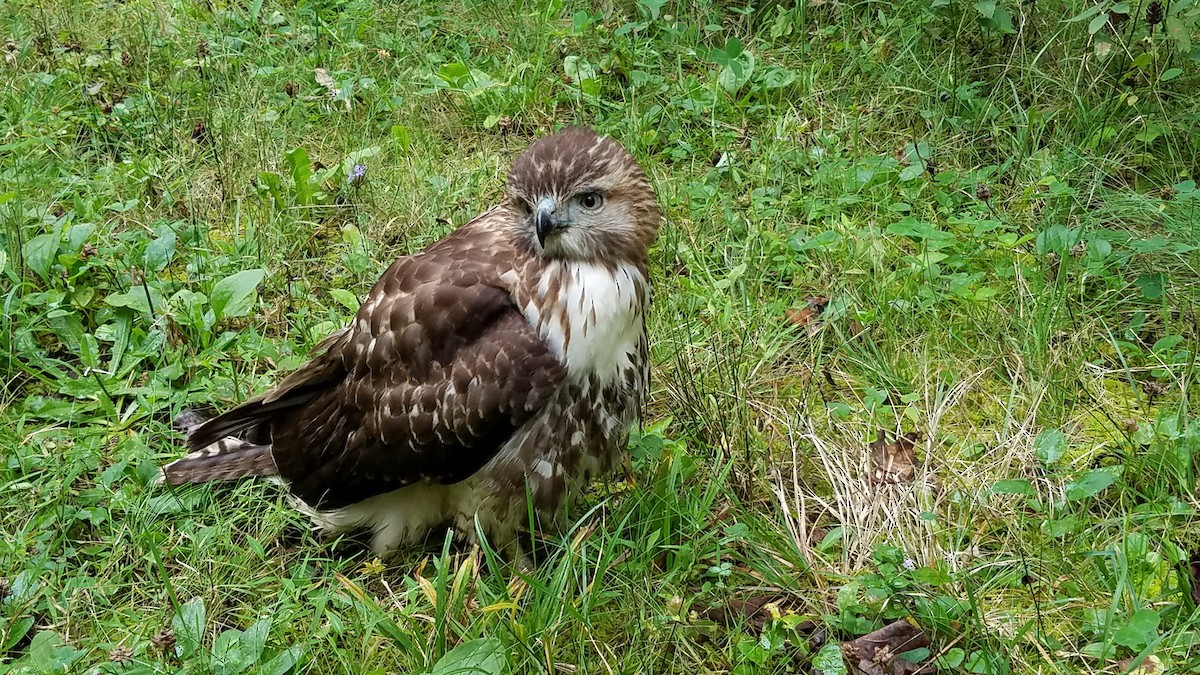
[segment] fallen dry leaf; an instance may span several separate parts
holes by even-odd
[[[315,68],[314,73],[315,79],[318,84],[327,88],[331,94],[336,95],[338,92],[335,82],[326,69],[322,68]]]
[[[1118,672],[1129,675],[1151,675],[1163,672],[1163,664],[1160,658],[1152,654],[1147,656],[1135,667],[1132,666],[1137,657],[1130,657],[1117,663]]]
[[[878,484],[910,482],[914,478],[918,464],[915,452],[915,444],[920,438],[920,432],[912,432],[896,438],[893,442],[888,442],[886,432],[881,430],[876,441],[870,444],[871,472],[871,480]]]
[[[316,82],[328,90],[331,98],[335,98],[339,95],[340,90],[336,83],[327,70],[323,68],[314,68],[314,75]],[[345,98],[345,104],[348,112],[351,107],[351,102],[349,98]]]
[[[905,620],[899,620],[878,630],[850,641],[840,643],[843,653],[848,661],[852,672],[864,675],[923,675],[937,673],[932,664],[915,664],[899,657],[899,654],[930,645],[930,639],[919,627]]]
[[[766,606],[771,602],[771,598],[767,596],[755,596],[744,599],[732,599],[723,606],[711,608],[705,613],[705,617],[727,627],[733,626],[744,621],[745,626],[756,631],[761,630],[772,616]]]
[[[829,298],[822,296],[808,299],[804,308],[791,308],[785,311],[785,315],[789,322],[796,326],[806,328],[810,335],[819,331],[820,327],[819,317],[829,302]]]

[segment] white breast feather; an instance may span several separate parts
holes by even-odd
[[[565,264],[565,280],[557,300],[565,308],[566,328],[553,321],[543,323],[543,336],[562,357],[571,377],[577,381],[594,374],[601,383],[607,383],[630,366],[639,341],[642,323],[641,288],[644,284],[644,277],[635,267],[623,265],[612,271],[594,264],[573,262]]]

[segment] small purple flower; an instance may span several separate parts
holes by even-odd
[[[364,178],[366,171],[366,166],[362,164],[354,164],[348,178],[349,184],[353,184]]]
[[[903,566],[905,570],[912,571],[917,568],[916,562],[911,559],[906,558],[903,562]]]

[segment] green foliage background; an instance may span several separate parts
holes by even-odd
[[[907,617],[931,635],[931,647],[908,655],[953,672],[1112,672],[1149,657],[1172,673],[1197,670],[1200,424],[1195,412],[1200,246],[1200,6],[1177,2],[838,2],[385,3],[360,1],[0,0],[0,303],[0,374],[0,672],[563,672],[841,672],[836,643]],[[386,566],[312,537],[275,486],[254,484],[169,490],[153,484],[157,466],[181,452],[168,422],[185,407],[226,406],[266,387],[345,321],[388,261],[432,242],[499,199],[508,161],[534,138],[567,124],[589,124],[627,144],[653,176],[667,221],[654,255],[654,385],[645,428],[632,445],[637,482],[596,485],[557,554],[527,578],[434,541]],[[878,433],[920,432],[915,478],[891,483],[869,455]],[[731,609],[763,596],[778,601],[764,625]]]

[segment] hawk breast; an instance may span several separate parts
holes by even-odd
[[[642,272],[633,265],[607,266],[593,263],[556,261],[547,267],[538,285],[538,302],[529,302],[524,309],[525,316],[567,368],[568,375],[573,381],[593,380],[602,385],[608,384],[630,369],[638,367],[635,361],[644,332],[643,310],[646,299],[646,281]]]

